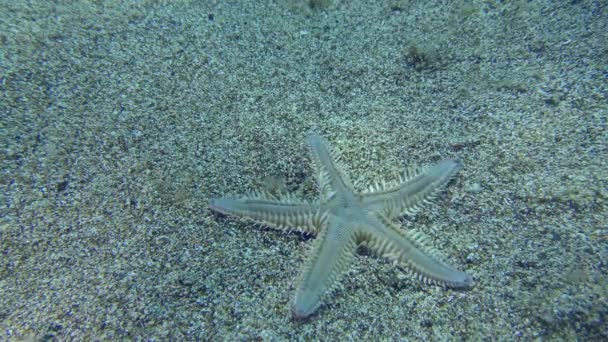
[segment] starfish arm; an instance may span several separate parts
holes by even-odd
[[[406,232],[390,222],[386,217],[380,216],[380,221],[376,221],[374,231],[368,232],[363,245],[367,247],[372,253],[386,258],[403,267],[408,270],[421,280],[427,283],[432,283],[455,288],[468,288],[473,286],[473,280],[471,276],[440,260],[438,256],[438,252],[425,244],[421,234],[412,230]]]
[[[432,166],[424,168],[412,175],[407,175],[402,177],[396,186],[388,186],[384,184],[370,188],[370,192],[361,195],[361,199],[364,206],[371,211],[379,212],[390,219],[394,219],[404,214],[412,214],[418,211],[423,204],[427,203],[435,197],[455,175],[460,167],[459,161],[451,159],[446,159]]]
[[[331,227],[331,226],[326,229],[316,238],[314,247],[309,256],[297,286],[295,296],[292,303],[292,310],[294,317],[301,319],[311,315],[320,306],[323,296],[335,289],[339,281],[341,276],[349,266],[353,258],[357,248],[357,240],[355,234],[342,237],[344,230],[337,226]]]
[[[294,229],[304,232],[316,235],[325,225],[327,220],[327,214],[321,211],[317,204],[309,203],[288,202],[258,197],[249,197],[240,199],[220,198],[215,198],[210,201],[210,208],[217,212],[225,214],[249,219],[268,226],[283,230],[289,230]]]
[[[344,168],[339,154],[331,149],[327,143],[322,137],[315,133],[311,133],[307,138],[307,142],[310,148],[312,163],[322,199],[328,199],[332,197],[334,193],[343,193],[352,190],[352,183],[346,174],[342,171]]]

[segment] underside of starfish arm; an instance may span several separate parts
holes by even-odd
[[[423,168],[413,173],[402,176],[398,183],[392,186],[385,184],[378,185],[370,188],[368,193],[364,193],[361,198],[364,205],[371,211],[381,212],[382,214],[390,219],[394,219],[404,214],[412,214],[416,212],[426,203],[433,199],[445,186],[454,176],[460,168],[459,161],[451,159],[446,159],[434,165]]]
[[[225,214],[249,219],[265,225],[283,230],[290,230],[295,229],[300,231],[316,235],[325,225],[327,220],[327,214],[321,210],[317,204],[304,202],[281,201],[276,199],[270,199],[259,195],[255,197],[247,197],[239,199],[223,198],[215,198],[210,200],[210,208],[218,212]]]
[[[387,217],[381,217],[377,227],[371,232],[369,232],[364,245],[373,253],[393,261],[398,265],[402,266],[413,274],[419,279],[427,283],[432,283],[455,288],[468,288],[473,286],[473,280],[471,276],[442,261],[438,255],[439,253],[434,249],[426,245],[421,234],[413,230],[406,232],[390,222]]]
[[[342,236],[342,230],[337,227],[329,227],[320,234],[315,240],[315,244],[309,255],[297,286],[295,296],[292,303],[292,310],[294,317],[301,319],[307,317],[316,311],[322,302],[323,297],[336,288],[339,282],[341,276],[349,266],[354,256],[357,246],[357,240],[355,235],[346,236]]]

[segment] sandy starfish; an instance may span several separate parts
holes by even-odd
[[[324,139],[315,134],[310,134],[307,141],[312,153],[312,160],[318,185],[319,199],[311,202],[298,201],[292,196],[278,197],[268,193],[258,193],[238,199],[218,198],[211,200],[210,207],[217,212],[249,219],[270,226],[288,231],[295,229],[318,236],[299,280],[292,306],[293,313],[296,318],[303,318],[312,314],[320,305],[324,296],[335,288],[341,276],[348,267],[358,248],[365,247],[373,254],[384,257],[405,268],[425,282],[460,288],[470,287],[473,283],[471,276],[441,261],[434,250],[423,243],[420,233],[411,230],[405,231],[392,222],[401,215],[414,213],[431,200],[449,181],[459,169],[458,161],[448,159],[414,172],[408,172],[397,181],[389,183],[383,182],[362,193],[358,193],[342,170],[342,164],[339,155],[330,149]]]

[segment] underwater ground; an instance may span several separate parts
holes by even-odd
[[[608,340],[608,144],[608,7],[603,1],[410,1],[402,0],[178,1],[1,1],[0,24],[0,340],[443,340]],[[282,232],[211,212],[209,198],[283,188],[311,201],[317,194],[304,140],[308,131],[318,132],[342,153],[350,178],[364,184],[394,176],[401,170],[448,158],[460,158],[464,168],[432,204],[400,222],[404,229],[418,228],[445,260],[472,275],[476,285],[466,292],[424,284],[391,264],[362,250],[341,282],[342,286],[307,320],[293,320],[290,307],[295,283],[314,237]]]

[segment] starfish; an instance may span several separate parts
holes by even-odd
[[[414,230],[405,231],[392,222],[402,215],[416,213],[425,204],[430,202],[458,171],[460,164],[457,160],[447,159],[432,166],[404,173],[397,181],[378,183],[363,192],[357,192],[344,172],[341,159],[337,152],[331,149],[325,140],[313,132],[307,138],[320,198],[314,201],[300,201],[290,194],[276,196],[268,192],[259,192],[240,198],[215,198],[210,201],[210,208],[220,213],[249,219],[265,225],[287,231],[294,229],[317,236],[314,244],[296,287],[295,296],[291,305],[293,316],[298,319],[308,317],[318,309],[326,295],[336,289],[341,276],[347,269],[358,249],[364,247],[374,255],[386,258],[409,271],[424,282],[456,288],[468,288],[474,284],[471,276],[442,261],[435,250],[425,243],[420,233]]]

